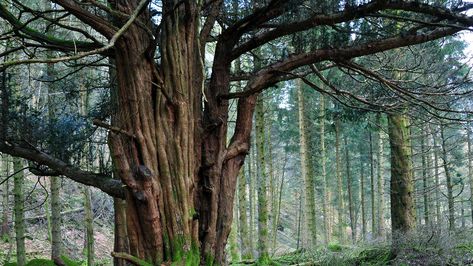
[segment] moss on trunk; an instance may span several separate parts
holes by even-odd
[[[389,135],[391,151],[391,178],[390,187],[392,227],[393,241],[399,233],[406,233],[410,231],[415,227],[416,221],[413,196],[414,190],[414,185],[412,175],[411,144],[408,126],[409,122],[407,115],[403,114],[390,114],[388,118],[389,124]]]

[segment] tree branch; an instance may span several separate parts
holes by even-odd
[[[284,60],[267,66],[259,71],[246,87],[246,89],[240,92],[231,93],[219,96],[223,99],[228,99],[244,97],[260,92],[277,82],[277,79],[281,72],[288,72],[299,67],[327,60],[338,61],[346,61],[349,59],[385,51],[396,48],[423,43],[452,35],[460,31],[458,28],[441,28],[432,31],[427,34],[419,34],[413,33],[403,36],[403,35],[370,42],[369,43],[348,47],[325,49],[321,49],[306,53],[297,54],[290,56]]]
[[[116,42],[128,29],[133,23],[136,19],[149,0],[142,0],[132,14],[128,20],[113,36],[110,40],[108,44],[102,47],[89,51],[78,53],[74,55],[70,56],[66,56],[47,59],[33,59],[25,60],[11,61],[0,64],[0,70],[4,69],[11,66],[23,64],[42,63],[56,63],[65,61],[76,60],[88,56],[96,54],[100,54],[114,47]]]
[[[0,141],[0,152],[5,153],[10,155],[27,159],[41,165],[45,165],[58,173],[58,174],[63,175],[79,183],[86,185],[95,187],[114,197],[121,198],[125,198],[125,190],[121,181],[112,178],[101,174],[84,171],[54,157],[33,147],[25,147],[18,144],[5,141]]]
[[[465,11],[473,8],[473,4],[468,4],[456,10],[451,10],[440,7],[433,6],[415,1],[390,1],[386,6],[387,8],[407,11],[429,15],[435,17],[439,19],[443,19],[460,23],[467,26],[473,26],[473,18],[463,14],[458,13],[458,11]]]
[[[111,24],[106,20],[97,15],[93,14],[88,11],[84,9],[73,0],[52,0],[52,2],[56,3],[63,7],[66,10],[75,16],[80,20],[93,28],[108,39],[111,39],[117,31],[118,29]]]
[[[287,35],[310,29],[317,26],[327,25],[331,25],[347,21],[364,16],[382,9],[385,1],[374,1],[367,4],[361,5],[357,7],[330,14],[317,14],[307,19],[300,21],[279,25],[275,27],[272,30],[264,32],[254,37],[233,49],[232,55],[233,60],[242,54],[247,52],[268,42]]]
[[[224,1],[220,0],[213,0],[209,5],[209,14],[202,27],[202,29],[200,32],[200,37],[202,46],[205,47],[205,43],[212,29],[219,14],[219,12]],[[203,55],[206,53],[202,53]],[[206,48],[201,48],[204,49]]]
[[[69,51],[97,49],[98,45],[97,43],[92,43],[81,41],[68,41],[59,39],[52,36],[49,36],[29,27],[24,23],[19,20],[2,4],[0,4],[0,16],[4,19],[13,27],[13,31],[20,32],[26,35],[27,38],[37,41],[41,43],[45,43],[56,48],[57,49],[63,51]]]

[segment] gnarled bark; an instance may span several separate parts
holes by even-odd
[[[110,133],[110,144],[118,176],[126,186],[127,218],[127,231],[131,254],[157,264],[163,261],[179,261],[194,264],[201,262],[222,264],[225,260],[225,248],[233,214],[233,201],[238,173],[249,145],[249,136],[251,128],[251,115],[255,104],[256,96],[239,99],[237,124],[244,126],[236,128],[233,138],[227,147],[227,114],[228,102],[219,100],[218,95],[228,93],[230,62],[225,56],[216,57],[210,83],[206,88],[204,112],[202,114],[203,72],[201,46],[199,39],[199,3],[178,4],[173,1],[164,1],[163,12],[169,15],[163,17],[160,42],[161,54],[161,65],[155,65],[152,58],[154,50],[153,41],[141,25],[134,25],[116,42],[115,59],[118,81],[116,109],[112,119],[113,126],[119,129]],[[136,9],[136,1],[117,2],[117,9],[124,12]],[[138,18],[145,23],[150,20],[146,11]],[[229,48],[222,44],[216,48],[218,55]]]

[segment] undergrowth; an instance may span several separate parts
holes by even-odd
[[[343,245],[336,243],[331,243],[325,246],[320,246],[311,250],[299,250],[276,257],[272,258],[266,265],[295,265],[308,266],[312,265],[329,266],[376,266],[391,265],[396,266],[419,265],[433,265],[437,266],[448,265],[473,265],[473,230],[469,229],[465,229],[455,232],[444,229],[431,226],[420,228],[413,232],[407,235],[403,235],[393,244],[387,241],[375,241],[360,243],[353,245]],[[260,262],[252,265],[265,265]],[[231,265],[243,265],[235,263]],[[248,262],[244,265],[249,265]]]

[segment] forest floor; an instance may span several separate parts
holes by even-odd
[[[85,243],[84,238],[84,230],[77,229],[76,227],[66,225],[63,228],[63,248],[66,259],[76,263],[71,264],[74,265],[82,265],[85,258],[85,251],[84,247]],[[43,226],[32,226],[35,228],[29,228],[25,241],[27,260],[30,261],[37,259],[44,259],[50,257],[51,245],[47,237],[47,232]],[[94,233],[94,239],[96,263],[97,266],[104,265],[111,265],[111,259],[110,254],[113,248],[113,233],[109,228],[96,226]],[[8,265],[8,262],[16,261],[15,252],[15,239],[6,237],[4,239],[0,239],[0,265]]]
[[[404,236],[396,247],[397,255],[393,255],[393,247],[388,241],[378,240],[359,242],[349,245],[343,245],[336,243],[331,243],[326,246],[320,246],[312,250],[298,250],[272,258],[271,263],[256,263],[252,261],[235,262],[230,264],[239,266],[254,265],[262,266],[267,265],[294,265],[309,266],[313,265],[342,266],[361,265],[372,266],[393,265],[397,266],[412,265],[416,266],[430,265],[434,266],[451,265],[473,265],[473,229],[464,229],[453,232],[443,229],[422,228],[408,236]],[[68,229],[64,232],[66,241],[65,248],[70,260],[68,265],[80,266],[84,264],[83,244],[82,231]],[[98,228],[95,233],[96,257],[96,265],[111,265],[110,253],[113,246],[113,238],[109,230]],[[39,264],[30,265],[48,265],[44,259],[49,257],[50,245],[47,239],[30,235],[26,240],[28,260],[36,260]],[[7,256],[9,261],[15,261],[14,253],[14,239],[0,239],[0,265],[15,265],[13,264],[5,264]],[[35,235],[46,235],[41,232],[35,231]]]
[[[327,246],[319,247],[313,250],[300,250],[277,257],[273,258],[270,265],[294,265],[309,266],[313,265],[328,266],[349,266],[353,265],[374,266],[391,265],[400,266],[409,265],[418,266],[430,265],[434,266],[451,265],[473,265],[473,229],[465,229],[454,232],[450,232],[445,229],[426,229],[424,228],[402,238],[395,248],[388,242],[378,240],[367,242],[361,242],[351,245],[341,245],[336,243],[332,243]],[[245,262],[233,263],[230,265],[262,265],[264,264],[247,261]],[[394,255],[394,249],[397,255]]]

